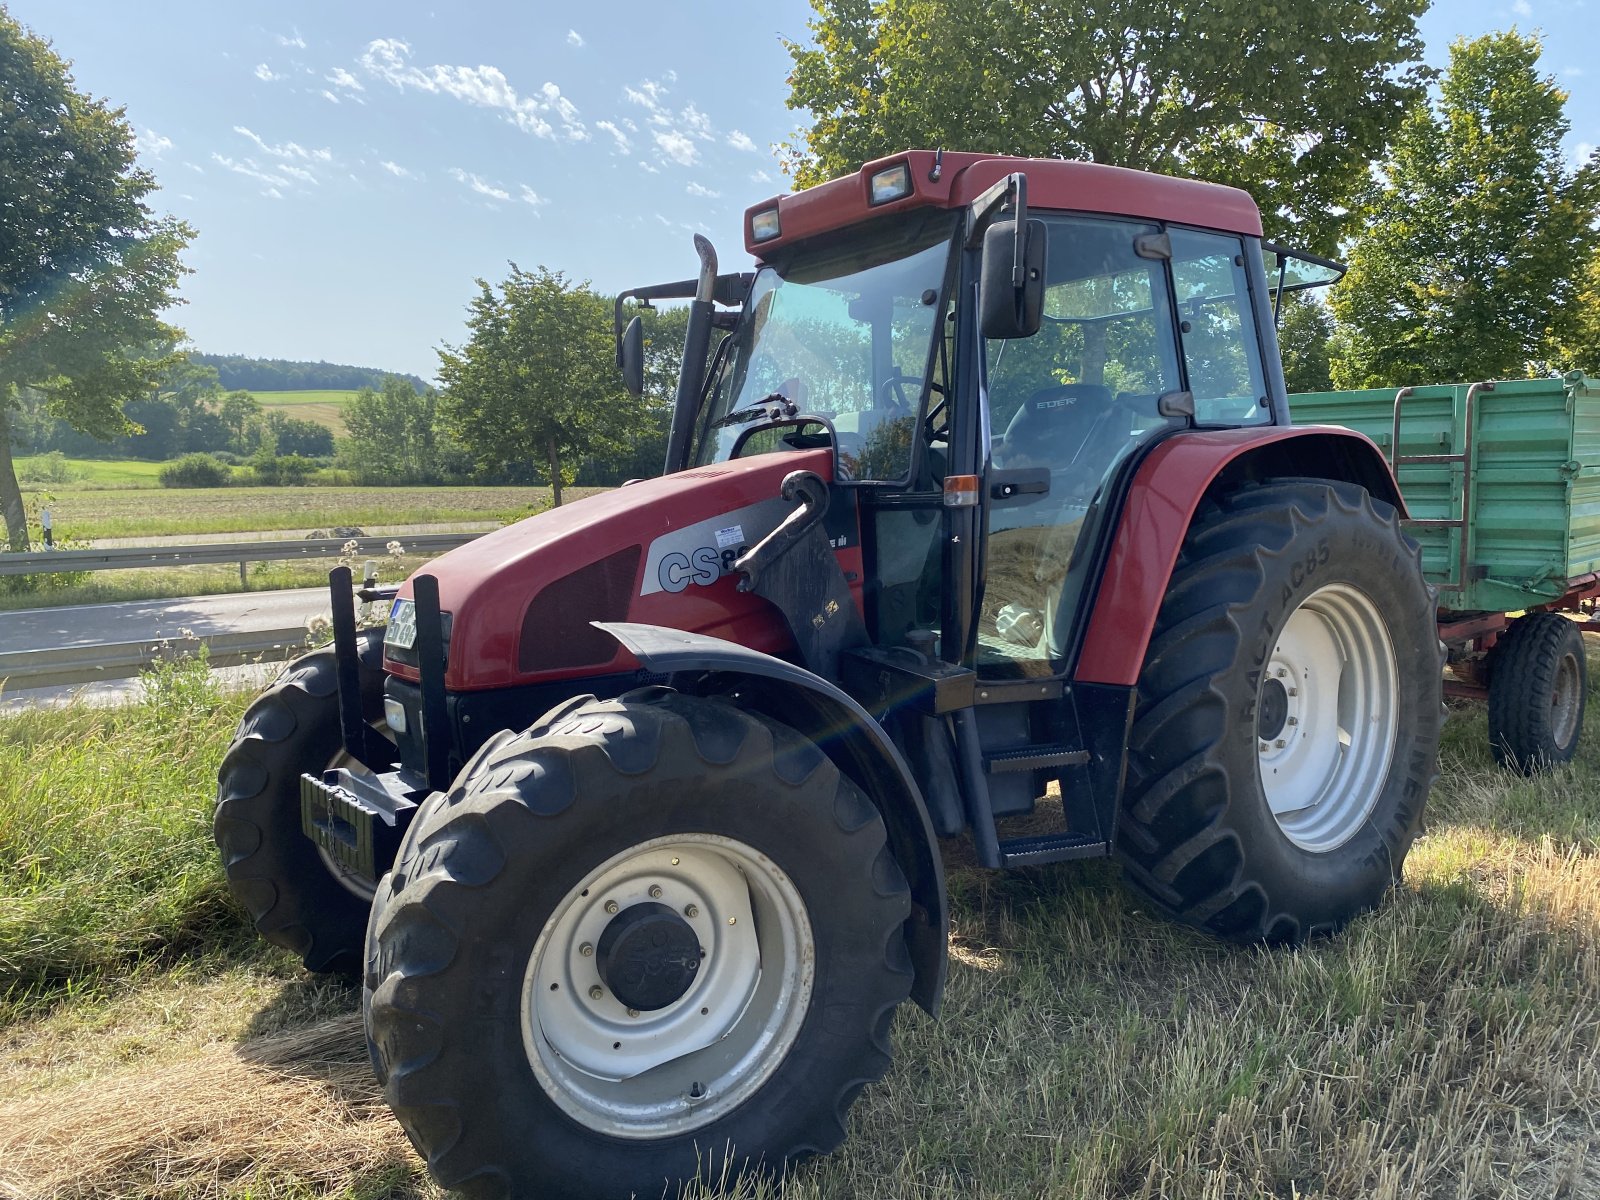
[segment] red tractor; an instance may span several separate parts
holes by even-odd
[[[935,1014],[947,968],[947,904],[938,838],[968,837],[981,866],[1008,869],[1116,855],[1130,884],[1173,917],[1237,942],[1294,943],[1339,927],[1383,898],[1419,830],[1441,730],[1441,657],[1430,596],[1390,470],[1370,441],[1342,429],[1289,426],[1257,206],[1239,190],[1082,163],[911,151],[746,212],[754,272],[722,275],[703,239],[698,279],[626,292],[618,302],[618,364],[638,391],[643,351],[626,303],[689,299],[690,321],[664,473],[520,522],[441,557],[397,589],[386,629],[357,630],[349,574],[334,573],[335,644],[298,660],[252,705],[222,766],[215,830],[231,885],[263,935],[320,969],[362,973],[371,1059],[395,1114],[439,1182],[474,1196],[649,1193],[728,1165],[767,1170],[840,1144],[849,1105],[889,1067],[891,1017],[907,996]]]

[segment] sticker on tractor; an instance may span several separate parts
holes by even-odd
[[[778,496],[665,534],[650,543],[642,581],[640,596],[658,592],[679,593],[691,586],[710,586],[733,571],[732,564],[748,547],[761,539],[781,522],[792,506]]]

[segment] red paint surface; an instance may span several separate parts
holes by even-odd
[[[859,172],[796,193],[775,197],[745,210],[746,249],[758,258],[777,246],[856,223],[867,218],[923,206],[964,207],[1005,176],[1020,170],[1027,175],[1029,208],[1099,213],[1197,226],[1260,237],[1262,230],[1258,208],[1247,192],[1227,186],[1089,163],[948,152],[943,155],[941,177],[936,182],[928,179],[936,155],[930,151],[908,151],[866,164]],[[909,161],[914,192],[909,197],[876,207],[868,205],[870,176],[899,161]],[[781,237],[756,244],[749,231],[752,213],[779,208]]]
[[[517,670],[519,638],[527,606],[543,587],[580,567],[635,545],[642,547],[639,571],[643,571],[651,541],[674,530],[779,495],[782,478],[794,470],[810,470],[831,482],[832,452],[816,451],[763,454],[643,481],[532,516],[445,554],[422,569],[439,580],[441,610],[454,615],[445,686],[452,691],[478,690],[634,669],[636,662],[619,647],[610,662],[530,674]],[[639,596],[641,579],[634,579],[632,604],[625,619],[719,637],[769,653],[792,655],[793,643],[780,612],[765,599],[737,591],[737,575],[726,575],[714,584]],[[860,606],[862,563],[858,528],[838,556],[842,570],[855,573],[850,588]],[[415,681],[417,669],[387,661],[386,671]],[[399,590],[402,598],[413,595],[409,579]],[[573,620],[588,621],[591,615],[573,614]]]
[[[1137,469],[1114,540],[1075,675],[1079,682],[1132,686],[1137,682],[1153,627],[1178,554],[1194,514],[1209,485],[1230,462],[1260,447],[1298,437],[1348,437],[1355,452],[1368,454],[1388,473],[1379,448],[1363,435],[1336,427],[1305,426],[1301,427],[1264,427],[1203,431],[1176,435],[1159,444]]]

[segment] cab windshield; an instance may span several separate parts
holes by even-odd
[[[892,223],[876,222],[821,254],[804,251],[762,267],[752,285],[742,319],[721,352],[700,417],[692,462],[698,466],[756,453],[821,444],[825,425],[797,426],[793,417],[825,417],[837,435],[841,473],[857,480],[899,480],[909,474],[913,436],[925,393],[924,381],[951,256],[951,240],[959,214],[939,210]],[[773,411],[788,425],[773,425]]]

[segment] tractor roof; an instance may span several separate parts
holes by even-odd
[[[916,149],[866,163],[858,172],[797,192],[772,198],[745,210],[746,250],[758,257],[805,238],[853,225],[867,218],[928,206],[955,208],[966,206],[1006,175],[1020,170],[1027,174],[1029,208],[1081,211],[1176,223],[1260,237],[1262,230],[1258,208],[1248,193],[1228,186],[1084,162],[951,152],[940,155],[938,178],[933,178],[936,152]],[[909,166],[912,192],[903,198],[875,205],[870,203],[872,177],[903,162]],[[780,235],[757,241],[753,235],[751,217],[778,209]]]

